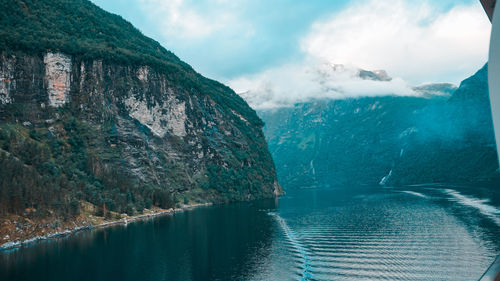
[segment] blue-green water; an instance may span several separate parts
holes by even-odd
[[[262,280],[477,280],[500,251],[500,203],[492,188],[435,186],[387,189],[375,187],[341,189],[292,191],[278,200],[269,200],[205,207],[167,217],[101,230],[80,233],[67,238],[42,243],[7,253],[0,253],[0,280]]]

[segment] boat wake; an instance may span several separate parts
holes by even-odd
[[[280,251],[289,252],[286,259],[281,259],[277,268],[285,267],[282,272],[290,271],[290,266],[295,269],[291,276],[281,279],[308,280],[406,280],[440,280],[444,276],[454,276],[454,280],[469,280],[477,278],[477,270],[483,271],[482,265],[490,262],[488,257],[482,256],[475,243],[469,239],[467,230],[459,225],[449,224],[443,229],[443,219],[448,214],[432,203],[425,204],[428,200],[408,207],[408,203],[401,203],[397,200],[397,205],[366,206],[361,204],[357,207],[333,208],[323,212],[307,213],[302,219],[290,226],[291,221],[287,221],[275,212],[269,213],[277,223],[279,231],[283,233]],[[499,211],[482,200],[469,197],[448,189],[448,194],[465,208],[475,207],[497,220]],[[422,198],[433,198],[426,194],[410,191],[399,192]],[[453,259],[443,259],[443,253],[453,253]],[[409,211],[401,213],[401,209]],[[470,260],[476,260],[472,265]],[[366,212],[367,207],[370,211]]]
[[[284,233],[287,241],[292,248],[292,252],[294,252],[300,263],[301,273],[301,281],[311,280],[312,276],[310,271],[311,267],[310,262],[309,255],[306,249],[298,239],[294,231],[290,228],[285,220],[280,216],[276,213],[270,212],[272,213],[267,213],[271,216],[276,220],[281,229]]]
[[[500,210],[492,205],[488,204],[490,201],[487,199],[480,199],[470,196],[464,195],[454,190],[450,189],[444,189],[445,193],[451,196],[451,201],[453,201],[466,206],[474,208],[480,212],[480,213],[494,221],[498,225],[500,226]]]
[[[405,193],[409,194],[423,198],[427,198],[427,196],[421,193],[412,191],[400,191],[401,193]]]

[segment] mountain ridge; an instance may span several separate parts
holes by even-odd
[[[336,187],[354,185],[398,185],[432,183],[478,183],[499,181],[487,85],[487,65],[462,82],[458,88],[450,84],[440,83],[414,87],[422,94],[415,96],[394,96],[389,94],[384,96],[334,99],[321,99],[295,104],[291,107],[257,110],[266,124],[264,131],[277,167],[279,181],[285,188],[316,187]]]

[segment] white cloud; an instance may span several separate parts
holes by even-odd
[[[300,42],[305,57],[304,62],[276,67],[254,75],[241,77],[227,82],[231,87],[243,96],[253,108],[262,109],[290,106],[296,103],[325,98],[335,99],[352,97],[386,95],[418,95],[406,81],[414,85],[430,82],[447,82],[458,83],[481,67],[487,60],[488,45],[491,26],[480,5],[457,6],[443,13],[429,2],[416,3],[408,0],[366,0],[353,5],[325,20],[314,23],[309,32]],[[383,69],[398,77],[390,81],[374,81],[360,79],[357,66],[363,69]],[[333,70],[331,63],[351,65],[343,70]]]
[[[140,0],[141,3],[144,9],[155,17],[161,19],[162,31],[166,36],[174,34],[176,35],[181,34],[187,37],[195,37],[209,35],[215,28],[215,26],[205,21],[200,15],[186,7],[183,0],[171,0],[167,1],[155,0]]]
[[[183,0],[139,0],[142,8],[155,22],[159,23],[161,31],[166,38],[176,38],[193,40],[194,39],[203,39],[208,37],[217,32],[224,32],[237,26],[241,29],[250,27],[246,23],[242,24],[235,12],[237,7],[235,1],[219,0],[209,3],[213,6],[209,10],[203,9],[203,5],[195,5],[189,1]]]
[[[350,63],[366,69],[381,68],[412,82],[436,81],[444,77],[458,81],[479,68],[487,59],[489,37],[491,26],[479,3],[467,6],[457,6],[444,13],[440,13],[433,2],[416,3],[408,0],[368,0],[354,5],[326,20],[317,22],[313,25],[309,34],[302,40],[301,45],[307,55],[338,63]]]
[[[268,109],[292,106],[296,103],[305,102],[315,99],[339,99],[366,96],[395,95],[406,96],[419,95],[401,79],[397,78],[390,81],[378,81],[362,79],[359,75],[360,69],[351,66],[335,65],[324,63],[311,63],[305,64],[293,64],[271,69],[252,76],[235,79],[229,82],[230,86],[237,92],[255,109]]]

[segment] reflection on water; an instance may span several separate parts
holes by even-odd
[[[98,231],[83,233],[64,239],[40,244],[0,255],[0,280],[232,280],[477,280],[500,251],[499,199],[491,189],[475,187],[422,186],[407,188],[356,188],[329,190],[306,190],[290,191],[277,202],[268,200],[202,208],[168,217]]]
[[[272,229],[276,227],[274,220],[265,214],[275,207],[274,200],[260,202],[235,204],[213,207],[205,207],[167,217],[92,232],[82,233],[65,239],[48,242],[0,256],[0,280],[231,280],[239,276],[245,276],[254,271],[259,257],[268,256],[272,237]]]

